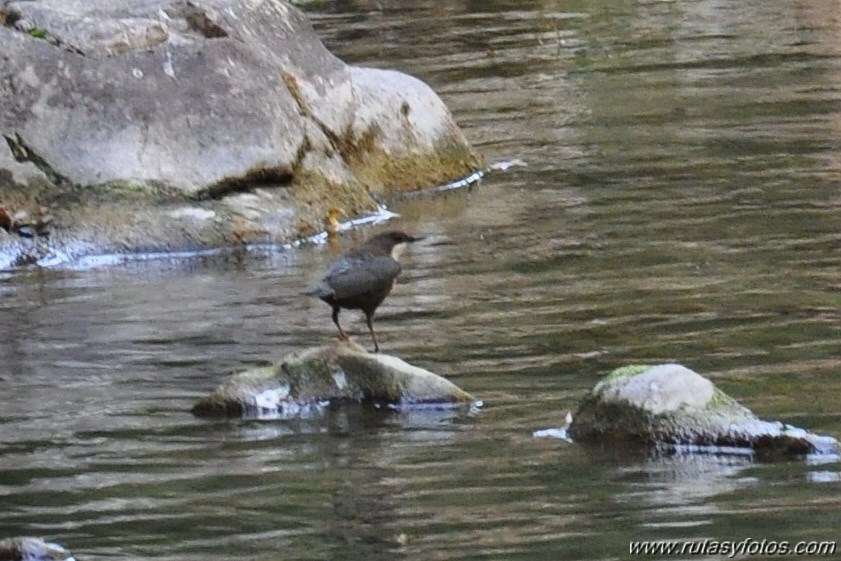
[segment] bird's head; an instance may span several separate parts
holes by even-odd
[[[423,237],[418,237],[412,236],[402,231],[387,231],[376,235],[368,239],[365,243],[366,246],[379,248],[385,253],[390,253],[393,258],[397,259],[405,246],[405,244],[410,243],[424,239]]]

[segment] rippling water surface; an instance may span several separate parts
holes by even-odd
[[[65,543],[82,559],[210,560],[215,559],[627,559],[630,540],[835,540],[841,523],[838,464],[753,464],[744,458],[644,459],[530,436],[535,429],[561,425],[566,412],[606,371],[625,364],[676,361],[700,371],[761,415],[841,436],[841,280],[841,7],[822,0],[513,2],[324,2],[308,9],[326,45],[348,62],[404,70],[429,82],[448,103],[468,137],[489,161],[519,157],[529,165],[490,175],[473,190],[394,203],[399,226],[429,237],[405,255],[402,281],[377,314],[382,349],[442,374],[485,401],[475,415],[393,414],[348,410],[294,422],[210,421],[192,418],[189,407],[230,373],[335,337],[327,306],[297,295],[333,258],[328,247],[143,263],[80,271],[28,271],[0,276],[0,401],[0,536],[36,534]],[[346,326],[367,346],[364,321],[346,312]]]

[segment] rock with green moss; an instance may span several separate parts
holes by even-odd
[[[340,342],[331,346],[314,348],[287,356],[281,363],[252,369],[233,375],[208,396],[198,401],[191,410],[198,416],[241,416],[263,418],[290,418],[317,412],[329,405],[341,402],[367,402],[398,407],[471,405],[475,401],[472,396],[442,377],[390,355],[370,353],[353,342]]]
[[[46,542],[40,538],[30,537],[16,537],[10,538],[0,539],[0,561],[74,561],[69,552],[62,547],[54,543]]]
[[[837,441],[831,437],[819,436],[789,425],[759,419],[751,411],[717,388],[707,379],[685,367],[674,363],[654,366],[629,366],[615,370],[596,385],[580,406],[569,427],[569,436],[576,441],[597,443],[612,442],[619,445],[646,446],[661,450],[721,452],[732,451],[751,451],[761,458],[769,459],[817,454],[838,454]]]

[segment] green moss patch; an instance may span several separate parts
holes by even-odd
[[[651,368],[649,365],[628,365],[614,370],[597,383],[593,390],[593,394],[598,394],[607,386],[618,380],[623,379],[630,378],[639,374]]]

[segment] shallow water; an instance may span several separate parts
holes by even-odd
[[[689,456],[658,460],[531,437],[535,429],[560,426],[577,401],[607,370],[631,363],[679,362],[704,374],[762,416],[841,436],[840,378],[841,162],[841,8],[825,1],[579,1],[569,2],[325,2],[309,12],[326,45],[349,62],[403,70],[425,79],[444,97],[468,136],[489,162],[520,157],[529,165],[490,175],[474,189],[391,204],[403,216],[392,224],[429,237],[404,255],[404,275],[375,321],[383,350],[447,376],[486,404],[478,414],[457,415],[346,410],[293,422],[209,421],[192,418],[188,408],[229,374],[336,336],[325,304],[299,297],[300,289],[319,277],[333,255],[327,246],[134,263],[93,269],[26,271],[0,276],[0,361],[0,536],[35,534],[62,542],[82,559],[525,559],[627,559],[631,540],[835,540],[840,522],[839,464],[754,464],[744,457]],[[361,344],[370,345],[361,317],[345,312],[344,324]]]

